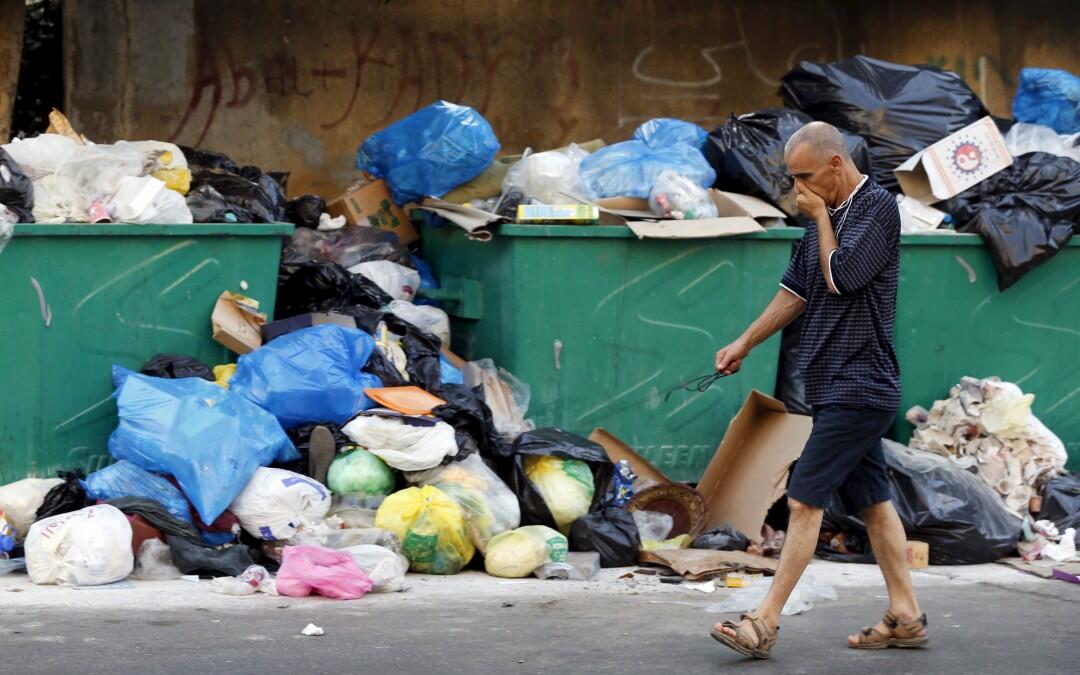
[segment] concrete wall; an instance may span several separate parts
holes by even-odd
[[[308,0],[233,0],[224,3],[199,0],[69,0],[66,7],[67,111],[81,131],[94,139],[155,138],[226,151],[240,162],[293,171],[290,194],[314,191],[330,196],[354,180],[353,153],[364,136],[440,97],[474,106],[492,122],[506,151],[547,147],[598,137],[611,141],[624,139],[639,122],[657,116],[682,116],[710,128],[731,115],[778,104],[778,79],[799,60],[831,60],[860,53],[902,62],[930,62],[960,71],[996,114],[1007,115],[1018,71],[1022,66],[1054,66],[1080,72],[1080,51],[1075,36],[1080,4],[1070,0],[1019,3],[982,0],[847,2],[841,1],[582,0],[565,2],[498,0]]]

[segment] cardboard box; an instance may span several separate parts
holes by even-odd
[[[1004,140],[991,117],[987,116],[915,154],[893,171],[904,194],[908,195],[925,204],[931,204],[953,197],[1012,164],[1013,159],[1006,146]]]
[[[775,219],[785,219],[784,213],[763,200],[750,196],[710,189],[709,193],[718,210],[718,217],[705,219],[681,220],[629,221],[628,225],[638,238],[664,238],[673,239],[722,237],[764,231],[763,222]]]
[[[624,459],[628,461],[637,477],[633,485],[636,492],[654,485],[671,483],[670,479],[646,459],[638,454],[628,445],[604,429],[598,427],[588,436],[588,440],[592,441],[602,446],[609,459],[614,463]]]
[[[486,211],[459,204],[452,203],[432,197],[424,197],[416,208],[433,213],[442,217],[466,231],[472,238],[486,241],[491,239],[492,235],[486,228],[493,224],[504,222],[508,219]]]
[[[264,343],[286,334],[309,327],[325,324],[332,324],[352,328],[357,328],[356,317],[335,313],[307,313],[271,322],[261,326],[261,336]]]
[[[923,569],[929,566],[929,548],[927,542],[913,541],[907,541],[906,550],[906,558],[909,569]]]
[[[704,530],[721,527],[728,523],[753,540],[759,540],[765,517],[772,504],[784,495],[790,466],[800,454],[810,434],[812,423],[811,417],[788,413],[782,402],[754,389],[730,423],[716,452],[698,485],[698,490],[705,496],[707,509]]]
[[[351,188],[343,194],[327,204],[327,210],[333,217],[344,216],[348,224],[358,226],[368,226],[396,233],[400,241],[407,245],[419,239],[419,234],[403,210],[391,200],[385,181],[377,180],[368,184]]]
[[[259,302],[232,292],[225,291],[219,297],[213,310],[211,318],[213,339],[237,354],[249,353],[263,344],[261,328],[267,319],[266,315],[258,312]]]

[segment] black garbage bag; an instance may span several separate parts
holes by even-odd
[[[750,540],[744,535],[738,531],[730,524],[726,524],[721,528],[710,530],[697,536],[692,543],[692,548],[699,549],[746,551],[750,544]]]
[[[884,451],[895,506],[909,539],[926,542],[929,546],[929,562],[934,565],[980,564],[992,562],[1013,553],[1021,531],[1021,520],[1007,511],[997,493],[979,477],[963,469],[947,458],[926,451],[916,450],[884,439]],[[838,496],[834,495],[826,509],[822,529],[852,536],[856,541],[846,541],[847,548],[865,551],[864,555],[837,554],[820,545],[817,554],[827,559],[864,562],[872,562],[865,526],[855,515],[848,514]]]
[[[958,74],[933,67],[895,64],[861,55],[827,64],[804,61],[782,77],[780,92],[785,104],[844,130],[856,133],[868,141],[874,179],[886,189],[897,192],[899,186],[892,171],[916,152],[989,114],[982,102]]]
[[[1074,473],[1063,476],[1057,477],[1047,482],[1044,487],[1042,507],[1037,518],[1053,521],[1061,532],[1070,527],[1080,530],[1080,473]]]
[[[602,446],[583,437],[552,427],[525,432],[518,437],[509,450],[512,460],[508,483],[518,497],[521,507],[521,525],[545,525],[554,529],[559,529],[540,491],[528,477],[525,468],[525,457],[530,455],[549,456],[580,460],[588,464],[592,473],[595,492],[588,511],[593,512],[610,502],[614,492],[614,465],[607,456]]]
[[[0,148],[0,203],[16,216],[17,222],[26,223],[35,222],[32,214],[34,190],[32,182],[6,151]]]
[[[717,127],[709,135],[704,154],[718,175],[715,185],[718,189],[755,196],[770,202],[790,215],[796,215],[793,180],[788,172],[784,160],[784,147],[789,138],[800,128],[814,119],[796,110],[776,108],[731,117],[728,123]],[[862,138],[854,134],[842,132],[856,166],[864,173],[871,173],[871,164],[868,146]]]
[[[273,196],[267,192],[262,183],[253,181],[236,174],[217,169],[201,169],[193,172],[192,188],[196,189],[203,186],[213,187],[228,202],[250,213],[256,222],[274,222],[284,219],[284,199],[279,187],[272,179],[267,178],[268,184],[272,183],[278,190]]]
[[[393,387],[404,386],[408,384],[407,380],[393,364],[385,356],[380,349],[374,349],[362,371],[377,376],[383,384],[384,387]]]
[[[989,247],[998,275],[999,290],[1004,290],[1017,282],[1023,275],[1047,261],[1066,245],[1080,223],[1080,164],[1071,158],[1040,152],[1033,152],[1016,157],[1012,165],[946,202],[943,208],[954,216],[957,231],[978,233]]]
[[[218,549],[199,545],[183,537],[166,534],[166,541],[172,554],[174,565],[184,574],[203,574],[213,576],[239,576],[254,563],[248,548],[242,544]]]
[[[281,180],[287,181],[288,173],[274,172],[261,174],[254,181],[268,197],[270,206],[271,219],[276,222],[284,222],[287,218],[287,200],[284,185]]]
[[[87,476],[82,469],[74,469],[70,471],[58,471],[56,475],[65,481],[61,484],[53,487],[47,492],[41,505],[36,512],[35,520],[39,520],[53,516],[80,510],[90,505],[86,492],[80,481]]]
[[[185,199],[189,209],[192,213],[193,221],[199,223],[252,223],[257,222],[256,216],[248,210],[229,201],[210,185],[203,185],[194,188],[188,192]]]
[[[631,513],[618,507],[609,506],[590,513],[578,519],[572,524],[568,538],[570,551],[594,551],[600,554],[601,567],[606,568],[631,566],[636,564],[641,543],[637,526]]]
[[[121,497],[104,502],[129,515],[140,515],[151,525],[165,534],[180,537],[188,540],[197,545],[203,545],[203,540],[197,528],[191,523],[178,519],[166,510],[162,504],[156,501],[139,497]]]
[[[506,456],[504,444],[494,426],[492,414],[483,397],[483,386],[478,386],[472,389],[462,384],[445,384],[436,390],[437,395],[447,401],[446,405],[436,407],[433,411],[433,415],[454,427],[459,451],[458,455],[447,459],[447,463],[460,460],[475,452],[479,452],[484,457]]]
[[[318,227],[321,214],[326,211],[326,202],[321,196],[309,194],[292,199],[286,203],[286,220],[299,227],[314,229]]]
[[[347,313],[347,309],[357,305],[378,309],[390,303],[393,299],[373,282],[358,274],[351,274],[342,267],[334,263],[304,263],[290,269],[283,269],[280,275],[275,317],[279,319],[306,313],[336,311]]]
[[[800,315],[790,324],[783,329],[781,339],[781,350],[777,373],[776,396],[785,406],[790,413],[804,415],[812,415],[812,409],[805,399],[805,383],[799,363],[800,357],[800,349],[799,345],[804,316]]]
[[[239,173],[239,166],[225,154],[203,149],[197,149],[181,145],[179,147],[184,155],[192,174],[202,170],[215,169],[226,171],[232,173]]]
[[[214,382],[215,378],[211,368],[199,360],[193,357],[182,355],[161,353],[154,356],[145,363],[140,370],[140,374],[167,379],[174,379],[195,377]]]

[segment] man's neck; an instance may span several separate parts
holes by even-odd
[[[844,173],[844,184],[836,198],[836,202],[831,205],[834,209],[849,199],[862,181],[864,176],[853,166],[847,168]]]

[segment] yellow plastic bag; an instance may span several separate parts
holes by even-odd
[[[215,366],[213,369],[213,374],[215,378],[215,383],[224,388],[229,389],[229,382],[235,374],[237,368],[237,364],[226,364]]]
[[[492,538],[488,544],[485,560],[485,569],[489,575],[507,578],[520,578],[530,575],[539,567],[550,562],[565,562],[567,557],[568,541],[564,535],[546,526],[526,526],[517,529],[504,532]]]
[[[435,574],[456,574],[471,560],[475,552],[474,546],[469,537],[462,508],[454,501],[437,488],[425,486],[421,488],[412,487],[396,492],[385,499],[377,511],[375,521],[376,527],[388,530],[398,536],[402,542],[402,552],[409,561],[411,571]]]
[[[673,549],[684,549],[689,548],[693,538],[688,534],[683,534],[666,540],[661,541],[649,539],[642,540],[640,550],[651,551]]]
[[[525,474],[540,493],[560,531],[565,535],[574,521],[588,513],[595,492],[594,479],[589,465],[581,460],[547,456],[530,455],[524,458]]]

